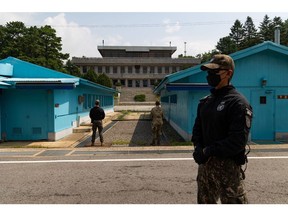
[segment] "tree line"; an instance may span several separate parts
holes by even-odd
[[[202,62],[208,61],[214,55],[219,53],[230,54],[241,50],[261,43],[265,41],[274,41],[274,32],[276,27],[280,29],[280,44],[283,45],[288,46],[288,20],[282,21],[281,17],[275,17],[271,20],[268,15],[265,15],[262,22],[261,21],[257,30],[252,19],[250,16],[247,16],[245,23],[241,23],[238,19],[234,22],[233,26],[230,28],[230,32],[227,36],[220,38],[215,47],[216,49],[200,54],[196,55],[196,58],[200,58]]]

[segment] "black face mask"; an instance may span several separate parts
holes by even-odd
[[[221,82],[221,78],[220,75],[214,74],[208,74],[208,76],[206,78],[208,83],[211,87],[215,87],[219,85],[218,84]]]

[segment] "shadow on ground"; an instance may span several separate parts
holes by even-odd
[[[149,113],[143,113],[145,114],[140,114],[138,120],[136,120],[134,128],[133,134],[129,143],[129,146],[149,146],[152,142],[153,137],[152,132],[150,115],[147,114]],[[164,119],[162,130],[161,140],[160,145],[163,146],[170,146],[174,144],[174,143],[185,142],[185,141],[169,123],[165,120]]]

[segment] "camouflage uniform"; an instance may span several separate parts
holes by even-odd
[[[151,114],[152,124],[152,128],[153,140],[151,145],[160,145],[160,138],[163,122],[163,112],[159,105],[153,108],[152,107]]]
[[[240,166],[236,165],[234,161],[230,159],[219,159],[215,157],[211,157],[206,164],[199,164],[197,180],[198,189],[197,202],[200,204],[216,204],[218,199],[220,198],[222,204],[247,204],[248,202],[244,188],[244,180],[245,176]]]

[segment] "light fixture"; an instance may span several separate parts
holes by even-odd
[[[261,81],[261,85],[262,87],[266,87],[267,83],[267,79],[266,78],[262,78]]]

